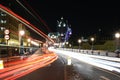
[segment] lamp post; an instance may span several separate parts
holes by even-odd
[[[27,47],[29,48],[26,50],[30,52],[31,40],[29,37],[27,40]]]
[[[120,33],[116,32],[118,33],[115,33],[116,43],[116,47],[115,54],[116,52],[116,57],[119,57],[120,52],[119,49],[119,43]]]
[[[9,33],[10,33],[9,29],[6,29],[4,32],[5,36],[4,37],[6,41],[7,47],[7,62],[9,58],[8,59],[9,55],[9,51],[8,46],[8,41],[10,38]]]
[[[92,43],[91,50],[93,50],[93,48],[94,38],[92,37],[91,39]]]
[[[119,43],[120,33],[116,32],[118,33],[115,33],[116,43],[116,49],[119,49]]]
[[[82,39],[78,39],[79,47],[79,53],[80,51],[80,45],[82,41],[80,40]]]
[[[68,46],[69,42],[66,42],[66,49]]]
[[[19,36],[20,44],[19,53],[20,55],[23,54],[24,49],[23,38],[22,37],[25,33],[25,31],[24,30],[20,30],[19,32]]]

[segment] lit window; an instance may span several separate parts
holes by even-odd
[[[1,23],[6,23],[8,21],[4,20],[1,20]]]
[[[60,23],[58,26],[61,27]]]
[[[0,31],[1,29],[2,31],[6,28],[4,27],[0,27]]]
[[[1,11],[1,16],[6,16],[6,14],[2,12]]]

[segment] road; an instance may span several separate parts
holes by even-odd
[[[52,64],[45,67],[40,68],[22,77],[17,79],[18,80],[120,80],[120,74],[118,72],[110,71],[106,69],[104,69],[101,67],[99,67],[90,63],[91,61],[92,63],[92,59],[88,58],[90,57],[83,56],[82,55],[81,59],[77,59],[77,58],[70,56],[72,55],[68,55],[62,54],[64,53],[60,50],[61,52],[56,51],[54,50],[59,57],[56,61],[52,63]],[[68,56],[70,59],[71,57],[72,64],[71,68],[66,67],[67,63]],[[97,61],[96,62],[100,61],[104,62],[108,62],[109,61],[94,58],[93,60]],[[87,61],[86,62],[82,60],[82,58],[86,60],[87,59]],[[68,54],[70,54],[70,52],[65,52]],[[70,77],[68,79],[68,73]],[[110,68],[109,66],[106,68]],[[86,59],[84,58],[86,57]],[[101,62],[100,64],[102,64]],[[103,64],[102,66],[104,66]]]
[[[60,56],[55,62],[45,67],[38,69],[35,71],[34,71],[31,73],[16,80],[64,80],[64,65],[63,61],[60,60],[62,60]]]
[[[84,59],[85,57],[85,56],[82,55],[81,59],[77,59],[70,54],[70,52],[67,53],[66,51],[66,53],[69,55],[64,55],[62,51],[60,49],[59,53],[57,50],[56,53],[60,55],[61,55],[64,60],[65,58],[66,60],[67,56],[71,56],[72,64],[73,64],[74,72],[77,73],[76,75],[83,78],[83,80],[120,80],[120,73],[116,72],[117,71],[113,72],[115,71],[111,71],[108,69],[109,70],[102,68],[104,67],[97,66],[92,64],[92,60],[94,60],[97,64],[99,60],[99,66],[101,64],[102,66],[106,66],[104,65],[109,66],[106,68],[112,68],[112,67],[120,69],[118,66],[116,67],[109,64],[110,65],[101,63],[100,62],[100,61],[103,62],[111,63],[110,62],[114,65],[115,63],[119,65],[119,63],[115,62],[113,62],[105,60],[98,59],[94,58],[90,59],[89,57],[86,57],[87,59],[84,60],[88,60],[87,61],[83,61],[82,58]],[[80,79],[76,79],[78,78],[74,79],[72,80],[82,80]]]
[[[102,80],[106,79],[107,80],[120,80],[120,75],[117,74],[107,70],[97,67],[93,66],[89,64],[87,64],[83,62],[81,62],[75,59],[72,59],[75,71],[83,76],[85,80],[100,80],[102,77]]]
[[[0,65],[4,65],[4,68],[2,69],[0,69],[0,80],[15,80],[23,76],[26,76],[27,74],[31,74],[30,73],[35,71],[36,70],[46,66],[49,65],[49,64],[54,62],[58,57],[57,55],[52,52],[50,52],[46,50],[46,52],[49,52],[45,54],[40,54],[41,50],[42,49],[40,49],[35,52],[35,53],[28,56],[22,56],[18,59],[20,60],[14,61],[16,60],[8,62],[7,62],[3,64]],[[32,79],[34,80],[33,76]]]

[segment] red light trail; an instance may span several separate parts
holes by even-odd
[[[37,54],[32,54],[34,55],[24,60],[21,60],[16,62],[12,62],[7,64],[7,63],[4,65],[12,65],[10,66],[0,70],[0,79],[9,80],[16,80],[14,79],[19,78],[28,74],[33,71],[37,69],[45,66],[55,61],[58,57],[56,54],[52,53],[47,53],[49,54],[45,54],[40,56],[41,55],[33,56]]]
[[[7,8],[0,4],[0,10],[1,10],[6,13],[10,15],[11,16],[25,25],[29,28],[33,30],[35,32],[41,36],[45,39],[47,39],[53,43],[55,42],[45,34],[40,30],[26,20],[21,17],[13,12]]]

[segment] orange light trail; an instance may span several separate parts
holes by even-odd
[[[7,80],[14,80],[21,77],[34,71],[37,69],[41,68],[48,65],[49,64],[53,62],[58,58],[56,57],[51,58],[53,59],[49,59],[45,61],[41,64],[39,63],[33,66],[37,66],[35,67],[28,68],[30,69],[23,72],[20,72],[22,73],[15,75],[17,76],[12,76],[8,78],[4,79]]]
[[[25,61],[24,59],[22,64],[21,65],[22,60],[19,64],[17,64],[19,63],[15,64],[15,66],[13,65],[7,68],[5,68],[1,70],[0,71],[0,79],[9,80],[15,80],[13,79],[9,79],[12,78],[16,78],[21,77],[37,69],[45,66],[51,63],[57,59],[59,57],[57,55],[53,53],[48,53],[50,54],[45,54],[36,58],[36,56],[35,56],[34,60],[32,56],[31,61],[29,57],[27,61],[27,58]],[[17,73],[19,74],[14,74]],[[34,67],[35,66],[37,67]]]

